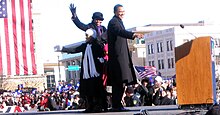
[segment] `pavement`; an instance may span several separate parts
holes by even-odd
[[[125,108],[130,110],[129,111],[123,112],[111,112],[93,113],[83,113],[84,109],[72,110],[67,110],[51,111],[39,112],[33,111],[29,111],[21,113],[17,113],[15,114],[22,115],[44,115],[48,114],[57,115],[71,115],[80,114],[87,115],[85,114],[96,115],[205,115],[205,113],[209,110],[205,109],[181,109],[176,105],[166,105],[162,106],[147,106],[131,107],[127,107]],[[16,113],[4,113],[4,115],[13,115]]]

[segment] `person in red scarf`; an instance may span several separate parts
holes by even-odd
[[[39,105],[40,106],[39,110],[42,111],[48,110],[48,95],[42,95],[42,98],[41,96]]]
[[[27,109],[30,107],[31,101],[31,100],[27,94],[23,95],[21,97],[22,108],[23,106],[26,110]]]

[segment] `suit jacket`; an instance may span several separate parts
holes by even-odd
[[[107,32],[108,38],[108,44],[109,66],[109,74],[110,78],[114,83],[114,78],[118,77],[125,83],[132,84],[137,83],[136,78],[135,72],[133,66],[132,60],[129,51],[127,41],[127,39],[134,39],[133,36],[134,33],[126,30],[121,19],[115,16],[109,21]]]

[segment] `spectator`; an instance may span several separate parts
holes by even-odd
[[[49,94],[50,94],[48,97],[48,108],[51,110],[49,111],[54,111],[59,109],[54,96],[55,96],[55,93],[51,91]]]
[[[135,92],[140,94],[141,105],[144,106],[152,106],[153,100],[153,96],[154,90],[153,86],[152,86],[149,78],[145,78],[141,80],[141,84],[139,84],[139,85],[135,90]]]
[[[159,91],[158,89],[157,91],[153,97],[153,101],[154,105],[175,105],[175,101],[173,99],[169,98],[168,99],[167,92],[164,87],[161,87]]]
[[[126,89],[125,93],[126,95],[124,98],[125,106],[127,107],[140,106],[141,104],[140,100],[139,99],[134,93],[134,88],[130,86],[129,85]]]

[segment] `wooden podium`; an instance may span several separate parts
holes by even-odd
[[[207,36],[209,37],[200,37],[195,39],[175,48],[176,70],[177,95],[177,100],[178,105],[192,105],[211,104],[215,103],[216,99],[216,88],[215,69],[214,62],[212,53],[214,50],[213,51],[214,42],[213,42],[211,37]]]

